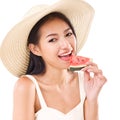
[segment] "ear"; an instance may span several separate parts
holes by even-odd
[[[41,56],[40,52],[41,54],[39,46],[35,45],[31,43],[30,45],[29,43],[29,48],[32,53],[38,56]]]

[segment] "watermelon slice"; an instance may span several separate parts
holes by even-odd
[[[87,57],[79,56],[72,56],[70,60],[70,65],[69,69],[72,71],[76,71],[80,70],[85,67],[87,62],[92,61],[92,59]]]

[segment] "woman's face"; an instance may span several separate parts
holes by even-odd
[[[72,54],[75,54],[76,50],[76,40],[75,36],[72,31],[72,30],[68,25],[67,23],[62,20],[58,18],[56,18],[54,19],[49,21],[44,24],[39,30],[40,38],[38,46],[39,51],[40,55],[44,60],[46,64],[46,68],[48,66],[53,66],[57,68],[67,68],[69,65],[70,58]]]

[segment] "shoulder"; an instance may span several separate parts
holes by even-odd
[[[24,120],[22,119],[27,120],[25,119],[29,120],[27,119],[31,120],[31,119],[33,120],[34,116],[34,108],[33,110],[35,103],[35,86],[33,82],[28,78],[25,76],[23,76],[19,78],[15,84],[14,89],[14,98],[13,102],[14,100],[13,113],[14,119],[19,119]]]
[[[33,82],[27,77],[25,76],[21,76],[17,81],[15,84],[14,88],[14,92],[15,94],[19,94],[24,95],[29,93],[34,94],[35,90],[35,86]]]

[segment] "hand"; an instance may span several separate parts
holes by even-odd
[[[92,102],[97,100],[99,93],[101,89],[107,80],[103,75],[102,70],[99,69],[97,65],[98,64],[92,63],[94,62],[89,62],[88,64],[87,62],[87,67],[83,68],[82,71],[84,71],[84,77],[85,79],[84,84],[86,95],[88,101],[92,101]]]

